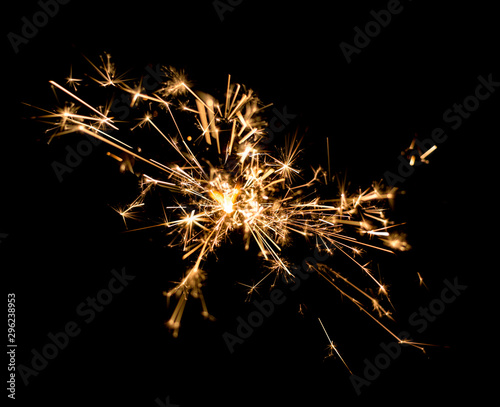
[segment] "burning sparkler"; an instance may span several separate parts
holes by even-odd
[[[268,276],[295,278],[281,252],[284,246],[297,238],[309,241],[320,250],[330,252],[336,250],[351,259],[377,290],[379,295],[371,295],[358,287],[342,274],[323,264],[315,266],[317,273],[397,339],[378,319],[384,317],[391,318],[391,312],[382,303],[389,303],[387,289],[357,257],[365,250],[374,249],[390,252],[407,249],[404,238],[393,231],[394,226],[386,215],[387,202],[394,197],[394,191],[377,186],[351,194],[341,188],[336,196],[322,198],[316,195],[316,186],[327,184],[333,189],[331,175],[320,167],[314,169],[309,179],[296,163],[301,151],[298,135],[289,139],[285,148],[273,152],[261,147],[266,136],[265,107],[254,92],[228,78],[224,96],[220,100],[191,86],[184,73],[171,68],[163,68],[166,80],[154,93],[145,91],[140,81],[133,86],[131,81],[118,76],[109,56],[105,56],[99,64],[92,64],[95,74],[89,78],[100,87],[119,89],[129,94],[131,106],[146,112],[133,126],[126,126],[111,115],[110,103],[97,108],[78,94],[84,87],[85,82],[70,75],[66,87],[54,81],[49,82],[58,95],[68,98],[68,103],[55,111],[46,111],[40,118],[54,124],[51,139],[70,133],[81,133],[101,140],[115,150],[107,154],[122,161],[118,153],[129,162],[145,163],[149,170],[140,174],[142,192],[132,203],[117,210],[125,222],[137,216],[136,210],[144,206],[148,193],[168,190],[175,198],[163,208],[164,216],[161,222],[146,227],[163,227],[182,250],[184,259],[191,264],[182,279],[164,293],[168,302],[173,298],[178,299],[167,325],[177,337],[187,299],[191,296],[200,300],[203,316],[211,318],[201,290],[207,274],[203,269],[205,258],[224,242],[233,231],[240,231],[247,249],[252,245],[256,246],[271,271],[255,285],[248,285],[250,295]],[[138,128],[150,128],[150,134],[169,144],[168,154],[175,153],[177,158],[168,161],[148,157],[140,147],[133,147],[125,141],[130,132]],[[191,118],[187,130],[180,123],[179,116]],[[161,127],[166,117],[169,121],[170,128]],[[327,334],[332,350],[340,355]]]

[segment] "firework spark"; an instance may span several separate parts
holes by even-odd
[[[99,107],[75,93],[87,89],[84,81],[73,77],[72,71],[65,87],[54,81],[49,81],[54,91],[67,99],[65,106],[38,117],[53,124],[51,139],[70,133],[81,133],[101,140],[114,149],[108,155],[122,161],[146,164],[147,171],[140,172],[142,193],[130,204],[116,209],[125,222],[138,218],[137,210],[144,208],[148,194],[170,191],[171,202],[163,208],[163,220],[140,229],[163,227],[173,238],[172,244],[179,246],[189,266],[181,279],[169,290],[164,292],[168,303],[173,299],[178,300],[167,325],[177,337],[187,299],[191,297],[199,299],[204,317],[211,318],[201,290],[208,273],[203,270],[204,261],[237,230],[242,237],[246,248],[256,247],[270,271],[254,285],[244,284],[250,296],[267,278],[281,276],[294,279],[289,264],[282,254],[283,248],[300,238],[311,243],[320,251],[330,253],[335,250],[350,259],[373,286],[378,294],[370,295],[341,273],[324,264],[315,265],[315,270],[343,296],[347,298],[392,335],[399,340],[379,319],[392,317],[386,303],[390,305],[387,288],[359,258],[364,251],[373,249],[389,252],[407,249],[404,237],[393,231],[395,226],[387,217],[387,204],[394,196],[395,191],[376,185],[353,194],[331,182],[329,155],[327,172],[320,167],[313,170],[310,176],[296,164],[301,153],[300,137],[296,135],[289,138],[284,148],[271,151],[262,147],[266,135],[265,106],[252,91],[228,78],[224,94],[218,98],[194,88],[188,81],[185,74],[172,68],[164,68],[165,82],[154,92],[146,92],[140,81],[128,80],[117,74],[110,57],[106,55],[99,64],[91,64],[96,73],[91,78],[90,85],[127,92],[130,96],[130,106],[145,113],[133,123],[122,123],[111,115],[110,101]],[[127,140],[136,129],[148,129],[148,138],[155,136],[168,146],[168,156],[175,154],[173,159],[150,158],[140,147],[132,147]],[[326,184],[331,194],[324,198],[317,196],[317,188]],[[345,364],[320,320],[331,347]],[[167,118],[170,125],[164,127]],[[181,125],[187,121],[187,129]]]

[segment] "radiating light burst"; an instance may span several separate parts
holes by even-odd
[[[348,274],[334,270],[325,263],[314,265],[315,271],[340,293],[399,341],[397,337],[380,321],[385,318],[392,319],[387,286],[373,273],[363,255],[372,250],[392,252],[409,248],[387,215],[388,202],[394,198],[395,190],[378,185],[351,193],[340,183],[331,181],[329,155],[327,172],[318,166],[309,173],[297,165],[301,152],[301,137],[296,133],[287,139],[284,149],[265,147],[266,131],[265,106],[252,91],[228,78],[223,96],[218,98],[193,88],[183,72],[163,67],[164,81],[154,92],[146,91],[140,80],[128,80],[117,74],[110,57],[106,55],[98,64],[90,63],[96,73],[87,76],[92,80],[75,79],[71,71],[65,87],[54,81],[49,81],[57,95],[66,98],[65,107],[45,111],[39,118],[53,124],[51,138],[72,133],[79,133],[99,139],[114,149],[107,154],[120,161],[126,160],[130,170],[133,163],[145,163],[147,170],[140,173],[141,194],[131,203],[115,209],[129,228],[128,221],[139,218],[139,211],[144,211],[149,194],[167,195],[170,202],[162,204],[163,216],[161,221],[134,230],[162,227],[172,238],[172,244],[179,246],[188,265],[187,270],[171,289],[164,292],[168,303],[176,299],[172,315],[166,324],[177,337],[187,299],[192,296],[200,301],[203,316],[211,318],[201,289],[208,274],[203,268],[206,259],[237,230],[247,249],[254,245],[262,257],[266,272],[256,276],[257,284],[242,283],[250,296],[269,278],[295,279],[289,261],[282,253],[285,246],[306,242],[321,253],[337,253],[350,259],[374,290],[357,287]],[[111,112],[109,99],[97,107],[76,94],[92,85],[128,93],[131,107],[143,112],[142,116],[126,122],[116,119]],[[177,155],[175,159],[161,160],[161,152],[151,157],[139,146],[142,138],[129,136],[138,129],[147,132],[148,141],[153,137],[168,144],[168,156]],[[328,336],[330,347],[340,358],[337,348]],[[319,186],[329,196],[318,196]],[[185,129],[178,117],[184,122],[188,116],[189,124]],[[137,147],[130,145],[128,139],[134,139]],[[169,123],[168,129],[162,126],[167,118]]]

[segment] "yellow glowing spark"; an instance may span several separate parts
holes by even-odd
[[[239,190],[237,187],[231,194],[225,193],[224,194],[214,190],[210,190],[209,192],[212,198],[218,202],[222,207],[227,214],[231,214],[234,210],[233,206],[239,194]]]
[[[66,82],[68,86],[73,87],[73,88],[76,92],[78,86],[82,80],[83,79],[79,79],[73,78],[72,73],[72,67],[70,67],[70,73],[68,77],[66,79],[67,82]]]
[[[329,346],[330,350],[335,352],[344,365],[347,369],[351,375],[353,374],[351,370],[340,354],[336,347],[333,343],[328,334],[320,318],[318,318],[318,322],[319,321],[324,332],[327,338],[330,345]]]
[[[424,159],[434,151],[438,148],[436,147],[438,146],[434,145],[430,148],[424,153],[420,156],[420,159],[424,160]]]
[[[116,130],[118,129],[117,127],[113,125],[111,120],[99,111],[66,89],[60,85],[53,81],[49,81],[52,85],[58,88],[64,92],[68,94],[81,103],[102,117],[109,125],[110,126]]]
[[[423,278],[419,272],[417,272],[417,273],[419,280],[419,284],[420,286],[424,286],[427,290],[428,288],[425,283]]]

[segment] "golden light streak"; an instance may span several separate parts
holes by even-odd
[[[118,128],[112,124],[112,121],[102,113],[96,109],[92,106],[88,104],[84,101],[60,85],[53,81],[49,81],[49,83],[66,93],[71,96],[76,100],[105,119],[107,124],[111,127],[116,130],[118,130]]]
[[[436,147],[438,146],[434,145],[432,147],[428,149],[425,153],[421,154],[420,159],[424,159],[434,151],[438,148]]]
[[[319,321],[324,332],[327,338],[330,345],[329,346],[330,350],[334,350],[337,355],[349,372],[352,376],[353,373],[338,351],[336,346],[334,345],[327,332],[320,318],[318,318],[318,322]]]

